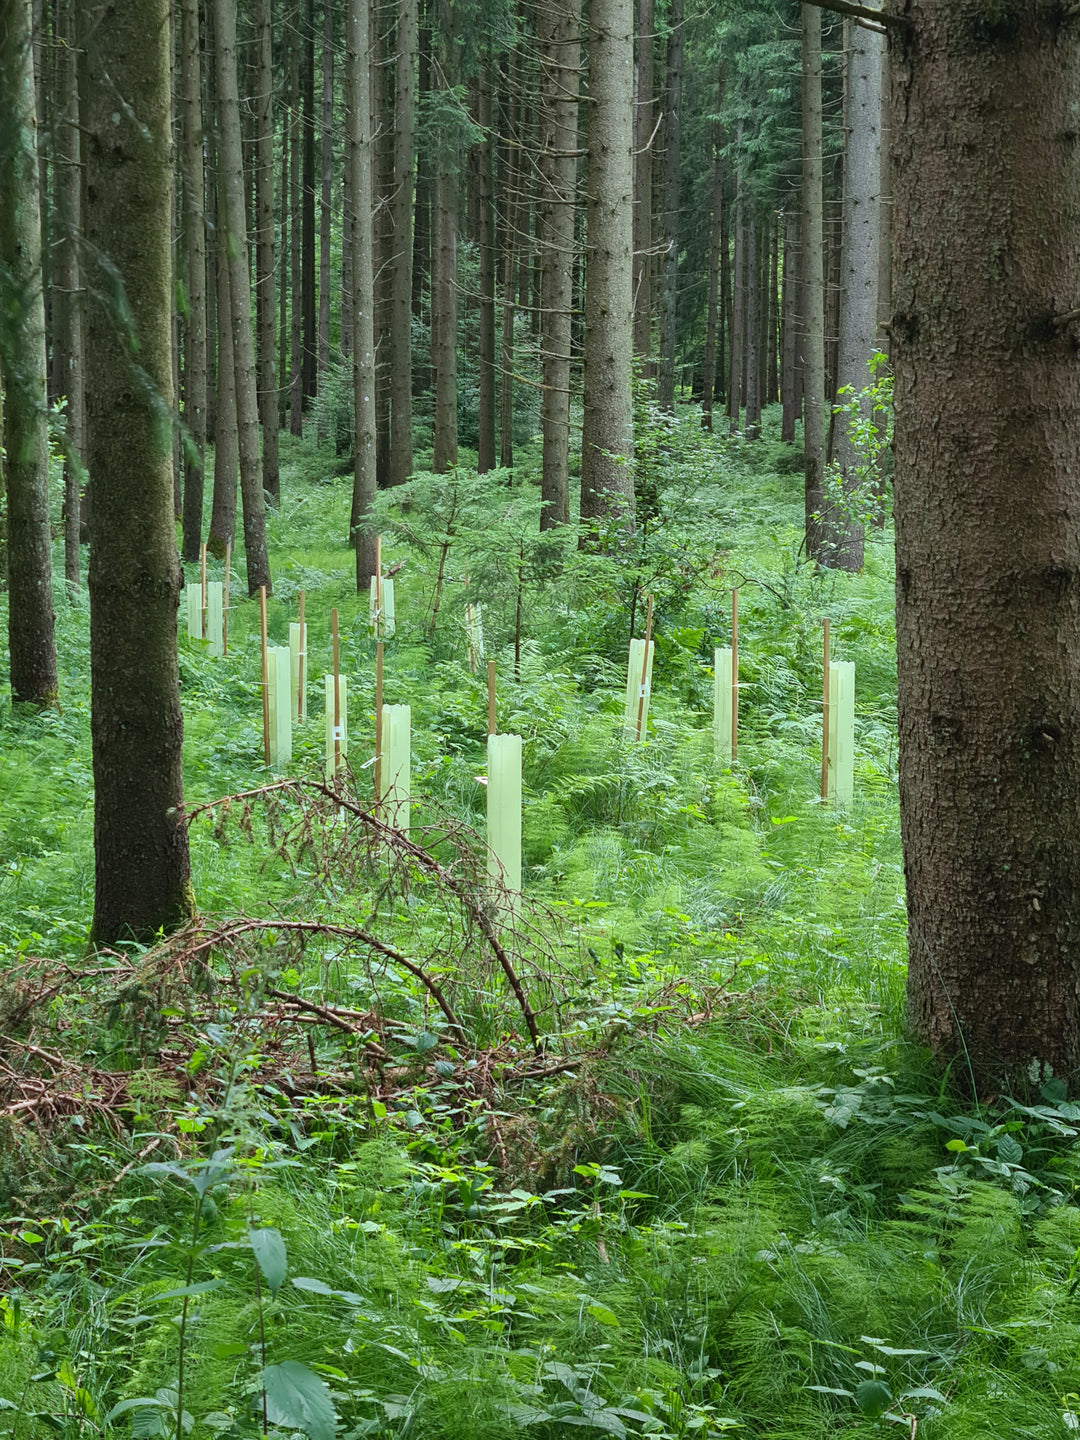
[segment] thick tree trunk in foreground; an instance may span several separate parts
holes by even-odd
[[[90,290],[99,298],[89,309],[87,392],[89,466],[93,479],[89,580],[91,613],[92,747],[95,794],[95,897],[92,937],[98,945],[151,936],[179,925],[192,911],[187,830],[183,822],[182,735],[176,640],[179,574],[174,531],[171,454],[171,260],[170,249],[171,139],[168,0],[142,0],[138,7],[107,0],[91,7],[84,39],[82,114],[85,141],[87,253],[109,265],[91,276]]]
[[[230,0],[214,0],[215,56],[219,121],[219,160],[221,171],[219,219],[228,267],[231,317],[221,316],[221,323],[231,323],[247,584],[250,596],[265,585],[269,593],[271,582],[265,531],[265,502],[259,435],[255,357],[250,299],[249,266],[237,86],[235,9]]]
[[[892,55],[896,288],[892,330],[896,388],[895,481],[901,812],[910,932],[909,1005],[913,1031],[983,1091],[1066,1076],[1080,1065],[1080,472],[1080,381],[1077,322],[1055,323],[1080,297],[1080,154],[1073,142],[1080,77],[1080,28],[1041,0],[1012,5],[995,27],[982,0],[910,0],[911,41]]]
[[[42,285],[42,257],[31,9],[29,0],[0,0],[0,95],[4,96],[9,127],[0,137],[0,262],[9,277],[0,329],[0,355],[7,385],[5,432],[8,527],[9,649],[12,698],[45,705],[56,700],[58,684],[51,588],[51,552],[48,501],[48,454],[45,321]]]
[[[349,536],[356,551],[357,593],[366,591],[374,574],[376,541],[371,517],[376,495],[375,370],[372,184],[372,144],[370,112],[370,49],[369,10],[367,0],[349,0],[347,18],[347,92],[349,99],[347,162],[349,166],[353,269],[352,303],[353,313],[354,477]]]
[[[592,0],[589,19],[589,133],[587,175],[587,221],[581,515],[585,522],[612,519],[629,528],[633,523],[634,490],[631,378],[633,349],[632,240],[633,132],[632,0]]]
[[[541,417],[543,435],[540,528],[547,529],[569,522],[570,399],[576,166],[580,56],[580,0],[549,0],[538,8],[538,23],[541,59],[540,95],[541,251],[541,343],[543,387]]]

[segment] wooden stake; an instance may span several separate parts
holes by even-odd
[[[382,613],[382,574],[381,535],[377,535],[375,541],[375,637],[377,641],[381,639],[383,634]]]
[[[384,646],[381,640],[376,643],[375,712],[375,728],[374,796],[376,808],[381,806],[383,794],[382,783],[382,724],[384,681]]]
[[[341,746],[340,742],[341,726],[340,693],[340,665],[338,619],[338,610],[335,608],[331,610],[332,660],[334,683],[334,773],[336,777],[341,762]]]
[[[642,733],[646,691],[649,669],[649,648],[651,641],[651,634],[653,614],[653,598],[651,593],[648,600],[642,668],[639,691],[638,707],[636,725],[636,740],[640,742]]]
[[[269,702],[268,646],[266,586],[259,586],[261,650],[261,667],[263,698],[263,725],[265,765],[270,765],[270,725]]]
[[[738,592],[736,588],[732,593],[732,692],[731,715],[731,757],[733,764],[737,759],[738,711]]]
[[[207,612],[208,602],[207,579],[207,545],[203,542],[200,547],[201,610],[201,638],[207,639]]]
[[[306,679],[305,606],[305,591],[301,590],[299,594],[299,667],[297,693],[297,719],[298,723],[303,721],[305,712],[304,699]]]
[[[488,734],[494,736],[497,732],[496,699],[496,661],[489,659],[487,663],[488,720]]]
[[[228,623],[230,588],[231,543],[227,542],[225,556],[224,596],[223,601],[223,655],[228,655]]]
[[[830,711],[830,621],[826,616],[823,622],[823,706],[821,784],[821,800],[828,800],[829,780],[829,733],[831,716]]]

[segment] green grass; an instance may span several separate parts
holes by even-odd
[[[173,1433],[181,1301],[154,1298],[185,1283],[194,1193],[189,1166],[223,1146],[233,1154],[208,1206],[192,1279],[222,1283],[189,1300],[184,1396],[196,1436],[258,1434],[262,1331],[269,1365],[298,1361],[323,1378],[346,1436],[555,1440],[582,1432],[780,1440],[913,1433],[925,1440],[1065,1435],[1079,1407],[1075,1118],[1053,1087],[1041,1107],[971,1110],[903,1037],[905,939],[896,797],[895,671],[890,544],[876,540],[860,576],[819,573],[800,559],[801,475],[770,416],[760,445],[703,437],[691,416],[647,462],[664,504],[633,555],[617,563],[535,538],[537,453],[525,448],[514,476],[425,480],[380,501],[386,564],[396,564],[398,636],[386,646],[386,699],[413,706],[415,822],[443,863],[466,875],[478,842],[448,838],[448,825],[482,830],[486,692],[468,667],[461,616],[466,572],[499,668],[499,727],[525,736],[524,850],[534,932],[514,941],[551,1058],[578,1057],[573,1068],[525,1079],[522,1018],[465,908],[429,877],[351,848],[353,829],[329,815],[282,847],[296,811],[241,810],[192,825],[194,889],[206,914],[365,924],[436,974],[470,1035],[456,1045],[422,987],[400,970],[314,937],[302,947],[272,928],[213,957],[214,982],[151,951],[133,977],[71,983],[34,1014],[33,1043],[90,1060],[125,1086],[112,1128],[87,1110],[45,1126],[4,1119],[0,1185],[8,1204],[0,1317],[0,1427],[17,1436]],[[56,590],[63,712],[0,711],[0,936],[14,968],[30,957],[82,965],[93,884],[86,599]],[[269,525],[275,584],[268,625],[280,643],[305,590],[312,682],[309,725],[295,734],[294,775],[322,774],[321,676],[329,663],[329,615],[337,608],[350,690],[350,758],[367,793],[375,653],[345,544],[349,482],[331,477],[331,458],[283,436],[283,505]],[[262,785],[257,606],[245,599],[238,557],[227,660],[180,639],[188,805]],[[819,802],[820,619],[831,616],[834,655],[857,664],[857,800],[842,814]],[[655,594],[657,650],[647,745],[627,748],[619,733],[630,601],[636,585]],[[357,1042],[320,1023],[301,1036],[278,1018],[266,987],[395,1018],[380,1064],[360,1067]],[[740,582],[741,724],[737,766],[711,757],[711,651],[729,639],[729,593]],[[289,1274],[272,1294],[248,1247],[252,1227],[283,1236]],[[878,1378],[890,1388],[893,1409],[875,1419],[859,1383]],[[431,604],[450,502],[455,508],[437,622]],[[26,1018],[5,1043],[4,1064],[28,1069]],[[161,1393],[159,1406],[105,1420],[118,1400]],[[17,1015],[27,972],[13,968],[0,1005]],[[516,674],[514,636],[519,591],[524,622]]]

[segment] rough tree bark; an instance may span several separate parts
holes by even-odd
[[[182,730],[176,640],[179,574],[172,505],[171,358],[172,269],[170,248],[171,142],[168,0],[144,0],[137,6],[104,0],[83,8],[81,107],[87,171],[84,216],[88,256],[98,260],[88,288],[97,298],[88,311],[87,421],[89,466],[93,479],[89,572],[91,619],[91,727],[94,786],[95,894],[92,938],[99,945],[133,937],[144,939],[183,923],[193,908],[181,768]]]
[[[318,367],[316,259],[315,112],[315,35],[314,0],[303,0],[302,43],[300,87],[302,172],[301,193],[301,233],[302,249],[301,298],[303,345],[302,370],[302,395],[305,406],[317,393]]]
[[[648,361],[651,343],[652,305],[651,269],[652,265],[653,135],[656,122],[656,109],[654,97],[654,0],[637,0],[637,48],[634,81],[633,236],[633,256],[634,354],[641,361]]]
[[[58,7],[58,35],[64,48],[58,66],[58,96],[62,96],[54,174],[57,202],[56,229],[54,237],[56,286],[54,298],[54,358],[60,357],[59,392],[65,396],[67,446],[64,459],[64,529],[65,579],[73,592],[79,586],[81,565],[80,543],[83,537],[83,508],[85,429],[84,309],[80,257],[82,172],[77,69],[77,49],[74,0],[62,0]]]
[[[435,405],[433,445],[433,469],[437,474],[449,471],[457,462],[458,438],[457,415],[457,255],[459,184],[459,148],[456,134],[445,134],[436,157],[434,264],[431,331],[432,366],[434,373]],[[451,90],[457,83],[457,49],[450,0],[439,0],[439,49],[442,86]]]
[[[51,551],[48,500],[48,449],[45,314],[43,297],[42,249],[32,17],[29,0],[2,0],[0,7],[0,88],[12,123],[0,139],[0,265],[6,273],[4,312],[0,320],[0,363],[7,385],[5,424],[9,609],[9,651],[12,698],[45,705],[56,701],[58,684],[51,588]]]
[[[709,258],[705,351],[703,363],[702,396],[702,426],[710,433],[713,429],[713,407],[717,361],[716,355],[721,285],[721,248],[724,231],[724,197],[721,126],[718,118],[712,127],[711,141],[713,156],[711,223]],[[723,106],[724,74],[721,65],[717,88],[717,116]]]
[[[207,539],[208,551],[218,558],[224,558],[228,546],[234,545],[235,538],[239,463],[234,360],[231,325],[227,320],[231,313],[228,261],[223,248],[218,251],[215,281],[218,313],[227,318],[219,330],[216,399],[217,420],[214,453],[214,470],[211,515]]]
[[[892,332],[896,390],[895,483],[901,816],[910,932],[908,997],[914,1034],[984,1093],[1010,1083],[1035,1089],[1051,1075],[1065,1078],[1080,1065],[1080,493],[1080,374],[1076,360],[1080,287],[1080,155],[1074,142],[1080,74],[1080,25],[1047,0],[1025,0],[991,14],[983,0],[909,0],[905,33],[892,44],[895,290]]]
[[[587,176],[587,218],[581,516],[587,524],[609,519],[629,529],[634,524],[633,429],[631,382],[633,350],[632,231],[633,160],[633,0],[592,0],[589,18],[589,123]]]
[[[580,35],[581,14],[580,0],[546,0],[537,10],[541,64],[540,89],[540,169],[541,281],[542,423],[541,530],[569,523],[570,397],[575,212],[581,44]]]
[[[187,431],[184,471],[182,549],[184,560],[195,562],[199,558],[202,533],[207,392],[205,194],[201,80],[202,74],[198,0],[181,0],[181,165],[183,181],[185,276],[188,309],[184,324],[184,420]]]

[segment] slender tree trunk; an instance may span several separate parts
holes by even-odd
[[[731,435],[738,433],[743,396],[742,391],[743,360],[746,303],[745,258],[745,238],[746,226],[742,174],[737,160],[734,214],[734,227],[732,265],[731,329],[727,407]],[[740,119],[737,134],[737,150],[741,150],[743,127]]]
[[[867,363],[875,351],[878,319],[879,237],[879,190],[881,175],[881,86],[884,38],[848,20],[844,21],[846,62],[842,274],[837,371],[839,388],[850,387],[857,395],[870,381]],[[856,571],[862,568],[864,554],[863,525],[847,523],[833,562],[840,568]],[[850,471],[861,457],[848,438],[844,416],[835,425],[833,451],[846,488],[857,483]]]
[[[302,261],[301,266],[301,302],[303,338],[302,389],[304,409],[317,392],[318,358],[316,277],[316,222],[315,147],[315,35],[314,0],[303,0],[303,19],[300,87],[302,170],[301,216]]]
[[[781,310],[781,395],[782,411],[781,440],[790,443],[794,441],[795,427],[801,408],[801,394],[796,383],[797,370],[796,363],[799,318],[798,309],[799,284],[798,277],[798,214],[792,202],[783,212],[783,272]]]
[[[391,302],[389,356],[391,422],[388,482],[392,487],[406,482],[413,471],[412,422],[412,342],[413,236],[412,231],[415,181],[414,134],[415,95],[419,21],[418,0],[398,0],[393,151],[393,189],[391,212],[393,239],[390,285]]]
[[[745,339],[744,343],[746,364],[745,435],[748,440],[760,439],[761,383],[759,334],[760,328],[760,258],[759,253],[760,219],[752,214],[746,221],[746,279],[745,284],[746,302]]]
[[[257,52],[255,182],[257,235],[256,252],[256,303],[258,338],[258,406],[262,429],[262,454],[263,484],[270,503],[277,504],[280,499],[275,321],[276,317],[274,235],[274,141],[271,0],[256,0]]]
[[[540,527],[545,530],[570,522],[569,474],[573,280],[575,253],[575,215],[581,46],[581,0],[544,0],[537,10],[541,61],[540,133],[541,313],[542,391],[541,416],[543,434]]]
[[[211,518],[207,537],[208,551],[219,558],[224,558],[227,546],[233,546],[235,539],[239,461],[234,360],[231,325],[226,321],[219,330],[219,360],[217,382],[217,434],[214,452],[214,476]],[[216,283],[219,313],[226,318],[231,314],[228,261],[220,251]]]
[[[162,422],[172,409],[170,196],[172,188],[168,0],[141,0],[139,7],[103,0],[84,11],[81,121],[85,140],[87,253],[108,267],[92,276],[89,290],[101,298],[89,310],[87,390],[88,454],[93,483],[89,577],[91,616],[91,730],[94,785],[95,898],[92,937],[98,945],[131,938],[148,939],[183,922],[193,910],[181,767],[182,730],[176,640],[180,578],[172,510],[171,427]]]
[[[653,136],[656,120],[654,94],[654,0],[637,0],[637,50],[634,78],[633,227],[633,336],[634,354],[641,361],[648,361],[651,347],[652,301],[651,272],[652,246]]]
[[[261,586],[272,589],[265,533],[265,503],[259,437],[255,358],[251,313],[248,254],[237,86],[235,12],[231,0],[214,0],[219,151],[222,182],[218,205],[229,272],[230,310],[248,594],[255,594]]]
[[[372,520],[376,489],[374,290],[373,258],[374,240],[371,200],[372,168],[370,34],[368,0],[347,0],[347,89],[349,97],[348,154],[353,240],[353,311],[354,475],[349,537],[356,550],[357,593],[366,591],[375,572],[376,539]]]
[[[524,177],[515,159],[521,148],[521,125],[523,102],[521,93],[522,73],[520,55],[518,51],[508,61],[504,90],[506,98],[502,110],[503,141],[500,168],[500,188],[502,195],[501,252],[502,273],[500,371],[500,466],[509,469],[513,464],[513,396],[515,295],[517,287],[517,263],[518,237],[522,211],[520,199]]]
[[[459,160],[456,137],[446,136],[439,155],[436,189],[436,260],[432,300],[432,357],[435,391],[434,440],[433,470],[443,474],[457,463],[457,248]],[[442,81],[447,90],[457,83],[457,51],[449,0],[440,0],[440,44]]]
[[[823,519],[826,428],[824,408],[825,394],[825,311],[822,217],[823,192],[822,175],[821,15],[816,6],[802,5],[802,192],[803,206],[802,271],[804,304],[802,345],[803,371],[806,550],[812,560],[827,559],[832,550],[828,542],[829,530]]]
[[[877,348],[886,354],[889,350],[888,332],[892,314],[892,226],[893,222],[891,136],[889,125],[890,99],[890,71],[887,50],[882,51],[882,116],[881,171],[879,186],[879,248]]]
[[[217,276],[219,271],[217,184],[218,164],[216,126],[216,85],[212,18],[206,5],[200,4],[202,23],[204,122],[204,198],[207,210],[204,237],[206,252],[206,269],[204,279],[206,306],[205,336],[207,351],[207,443],[216,445],[218,372],[219,368],[218,343],[218,293]]]
[[[1080,287],[1080,173],[1072,137],[1080,78],[1080,30],[1054,7],[1028,0],[990,18],[983,2],[914,0],[904,10],[912,28],[892,58],[895,221],[895,487],[901,815],[910,934],[908,992],[912,1030],[946,1064],[982,1093],[1037,1092],[1046,1081],[1071,1079],[1080,1064],[1080,474],[1080,388],[1074,319]],[[960,355],[977,355],[978,365],[957,364]]]
[[[302,436],[304,391],[303,270],[301,180],[302,118],[300,100],[300,62],[301,48],[296,38],[299,26],[301,0],[296,0],[292,10],[293,22],[293,44],[289,47],[290,141],[290,180],[289,205],[291,218],[290,259],[290,431],[296,437]]]
[[[778,352],[780,292],[779,251],[780,247],[779,216],[777,212],[772,211],[768,227],[770,247],[769,252],[769,264],[766,278],[768,287],[766,316],[767,326],[767,384],[766,403],[770,405],[779,403],[779,356]]]
[[[585,321],[581,516],[586,523],[613,520],[622,528],[632,528],[634,498],[631,375],[633,351],[632,229],[633,135],[632,0],[590,0],[589,35],[588,231],[586,252]]]
[[[669,22],[670,30],[667,51],[667,92],[665,121],[666,141],[664,164],[664,249],[661,261],[661,282],[660,351],[657,396],[658,406],[669,413],[674,412],[679,234],[679,191],[682,94],[683,0],[670,0]]]
[[[59,38],[63,48],[59,64],[58,91],[63,98],[54,175],[57,196],[56,271],[57,291],[53,302],[57,337],[55,348],[61,359],[59,389],[66,401],[66,448],[64,460],[64,523],[65,579],[74,593],[80,582],[82,525],[82,493],[86,476],[84,467],[85,431],[84,310],[79,244],[81,233],[81,144],[77,68],[78,47],[76,37],[74,0],[59,0]]]
[[[199,21],[199,0],[182,0],[181,21],[182,88],[181,107],[181,156],[183,188],[187,305],[184,339],[184,421],[187,432],[184,473],[182,554],[186,561],[199,560],[203,515],[207,388],[206,337],[206,273],[204,143],[202,116],[202,64]]]
[[[282,106],[280,179],[279,279],[278,290],[278,420],[280,428],[287,424],[290,388],[288,299],[289,295],[290,237],[290,113],[289,98],[286,93]]]
[[[703,363],[702,392],[702,427],[711,433],[713,429],[713,409],[717,360],[717,339],[721,286],[721,269],[724,210],[724,199],[721,128],[718,119],[713,127],[712,140],[713,161],[711,221],[705,351]],[[719,115],[723,102],[724,74],[721,66],[717,88],[717,114]]]
[[[387,117],[393,115],[393,101],[390,92],[391,56],[394,42],[393,19],[382,6],[373,6],[371,14],[371,61],[370,92],[372,149],[372,206],[374,218],[374,277],[375,291],[374,332],[375,337],[376,481],[378,489],[385,488],[389,483],[391,410],[390,395],[390,344],[389,340],[391,301],[390,287],[393,246],[391,206],[393,183],[393,127]]]
[[[321,187],[320,202],[318,310],[318,374],[320,387],[325,384],[330,362],[330,270],[333,191],[334,6],[334,0],[323,0],[322,81],[322,102],[320,148]],[[317,442],[324,445],[329,438],[327,433],[328,407],[320,408],[320,431]]]
[[[41,213],[36,141],[37,122],[32,37],[32,11],[28,0],[8,0],[0,9],[0,90],[8,113],[9,131],[0,138],[0,261],[7,273],[4,322],[0,327],[0,364],[8,384],[5,426],[8,550],[10,675],[13,699],[42,705],[56,702],[58,685],[51,587],[51,552],[48,501],[48,446],[45,318],[42,285]]]
[[[479,252],[478,344],[479,388],[478,423],[478,473],[486,473],[496,466],[495,430],[496,418],[495,316],[496,262],[495,256],[494,169],[495,146],[492,113],[491,61],[486,61],[481,70],[478,93],[478,123],[484,135],[477,147],[478,174],[477,197],[477,241]]]

